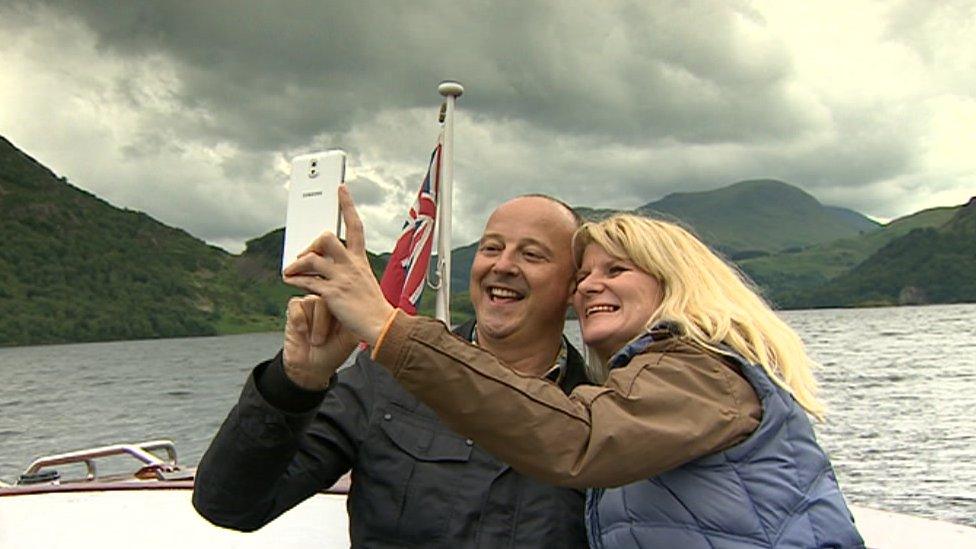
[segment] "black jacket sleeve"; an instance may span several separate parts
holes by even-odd
[[[343,369],[333,377],[328,389],[318,394],[304,391],[286,379],[280,353],[275,358],[256,367],[247,381],[237,404],[228,415],[200,462],[197,470],[192,503],[200,514],[216,525],[246,531],[256,530],[317,492],[329,487],[348,471],[369,428],[374,389],[365,371],[356,365]]]

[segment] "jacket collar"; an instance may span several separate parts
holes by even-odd
[[[636,356],[644,352],[652,343],[665,340],[680,334],[681,332],[680,326],[672,322],[666,321],[662,321],[643,332],[633,339],[612,355],[608,363],[610,369],[619,368],[625,366]]]

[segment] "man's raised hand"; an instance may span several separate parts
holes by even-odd
[[[300,258],[284,269],[284,282],[324,298],[330,312],[346,328],[368,344],[374,345],[389,314],[393,311],[393,307],[386,301],[369,265],[366,255],[363,225],[345,185],[339,185],[339,202],[347,232],[347,246],[343,245],[334,233],[326,232],[319,236]]]
[[[331,377],[355,348],[357,339],[336,320],[331,315],[325,302],[318,296],[293,297],[288,304],[286,325],[283,350],[283,362],[286,375],[299,387],[312,391],[326,388]]]

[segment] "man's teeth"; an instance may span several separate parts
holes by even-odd
[[[618,308],[610,305],[597,305],[586,309],[586,315],[588,316],[595,313],[604,312],[614,312]]]
[[[520,297],[518,293],[512,290],[507,289],[503,288],[491,288],[490,293],[491,297],[496,298],[517,299]]]

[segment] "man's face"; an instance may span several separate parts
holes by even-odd
[[[476,313],[479,338],[503,339],[518,333],[517,340],[531,341],[562,331],[567,305],[572,294],[575,270],[571,249],[571,241],[575,226],[572,216],[559,204],[541,197],[520,197],[501,205],[489,218],[472,265],[470,284],[470,295]]]

